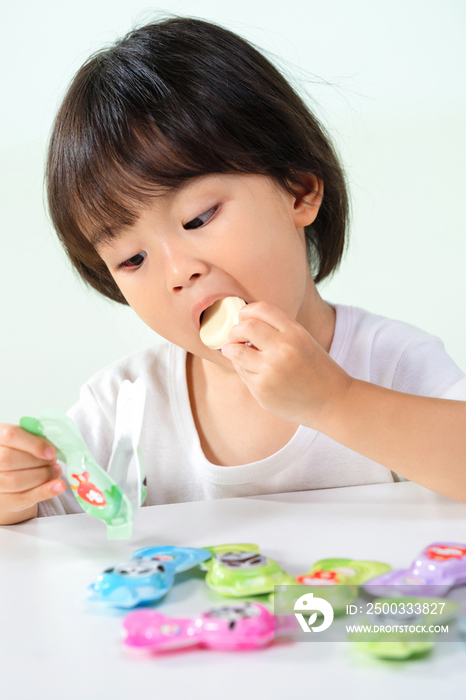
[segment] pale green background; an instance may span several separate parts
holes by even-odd
[[[208,0],[169,1],[151,6],[129,0],[30,0],[2,6],[0,149],[1,322],[0,421],[16,422],[22,414],[37,414],[47,408],[67,409],[77,398],[80,385],[98,369],[120,357],[158,341],[157,337],[134,316],[133,312],[98,297],[77,280],[58,245],[43,209],[43,159],[53,116],[70,79],[89,53],[126,32],[135,22],[141,23],[164,11],[218,21],[280,58],[279,66],[296,76],[298,86],[306,87],[320,104],[319,114],[334,133],[349,175],[354,212],[350,250],[339,273],[322,291],[327,300],[361,306],[384,315],[408,321],[441,337],[454,360],[466,371],[465,298],[465,228],[466,4],[462,1],[396,0],[389,3],[366,0],[290,0],[284,1],[240,0],[230,3]]]

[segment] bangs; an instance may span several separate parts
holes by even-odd
[[[110,240],[122,230],[135,225],[142,209],[156,197],[178,189],[191,179],[214,173],[259,172],[254,162],[238,164],[225,154],[226,141],[223,137],[223,152],[215,152],[207,142],[205,133],[202,129],[183,131],[183,121],[173,130],[170,141],[155,121],[142,121],[138,114],[126,120],[124,133],[120,135],[115,129],[99,131],[100,119],[88,124],[77,133],[63,133],[70,125],[63,123],[55,145],[52,138],[50,154],[54,154],[55,163],[50,157],[48,171],[56,174],[48,180],[49,201],[53,202],[55,194],[61,201],[60,211],[51,211],[53,220],[61,219],[57,229],[74,229],[79,238],[84,237],[95,247],[104,240]],[[53,192],[54,182],[60,191]],[[60,146],[66,143],[66,147],[60,152]],[[232,152],[238,149],[231,143]],[[69,147],[74,140],[74,148]]]

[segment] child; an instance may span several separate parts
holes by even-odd
[[[338,267],[344,249],[348,207],[344,175],[323,128],[277,70],[247,42],[219,26],[188,18],[174,18],[142,27],[90,59],[77,74],[58,114],[50,144],[47,172],[49,208],[57,233],[77,271],[90,285],[109,298],[131,306],[142,319],[168,342],[120,360],[93,377],[82,389],[79,402],[69,411],[99,464],[107,465],[111,449],[117,392],[123,380],[143,377],[148,390],[141,444],[148,476],[147,505],[395,481],[405,478],[452,497],[466,501],[466,377],[445,352],[441,341],[413,327],[356,308],[325,302],[315,287]],[[36,516],[80,511],[54,460],[55,450],[47,441],[13,426],[2,426],[0,440],[0,522],[5,525]],[[206,348],[199,336],[202,313],[216,301],[229,296],[247,302],[221,351]]]

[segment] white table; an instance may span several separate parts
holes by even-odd
[[[253,542],[291,574],[304,573],[317,559],[336,556],[386,561],[396,568],[406,567],[425,545],[438,540],[466,542],[466,505],[440,496],[411,483],[390,484],[141,508],[137,516],[131,541],[107,541],[104,524],[84,514],[39,519],[0,529],[0,699],[5,700],[111,700],[155,698],[237,700],[298,697],[334,699],[407,698],[463,697],[466,678],[466,643],[438,643],[431,657],[409,662],[384,662],[359,655],[350,643],[303,643],[278,645],[256,652],[221,652],[193,649],[159,657],[131,657],[121,646],[121,611],[92,609],[86,601],[86,588],[104,568],[127,559],[136,548],[151,545],[205,546],[238,542]],[[194,615],[223,600],[204,585],[201,572],[183,574],[161,605],[161,611],[178,616]]]

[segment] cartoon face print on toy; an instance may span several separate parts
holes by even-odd
[[[222,595],[240,597],[244,597],[269,593],[274,590],[275,585],[296,583],[294,579],[281,569],[277,562],[261,554],[257,545],[248,543],[242,544],[218,545],[206,548],[212,553],[213,557],[203,564],[202,568],[207,569],[206,583],[209,587]]]
[[[165,573],[165,568],[157,560],[153,561],[145,558],[137,558],[124,563],[119,564],[112,568],[105,571],[105,573],[113,573],[125,577],[131,577],[152,576],[161,573]]]
[[[227,552],[215,555],[216,558],[223,566],[234,569],[251,569],[267,565],[267,559],[264,555],[248,552],[240,551],[238,552]]]
[[[429,596],[444,596],[452,586],[466,583],[466,544],[440,542],[428,545],[417,557],[408,569],[395,570],[372,579],[364,586],[365,590],[375,596],[396,597],[402,595]]]
[[[319,585],[334,585],[343,583],[342,574],[338,571],[327,571],[323,570],[321,571],[317,571],[312,574],[306,574],[296,577],[297,582],[303,585],[310,585],[314,586]]]
[[[274,620],[274,615],[263,606],[257,603],[245,603],[213,609],[193,619],[170,618],[153,610],[142,610],[133,612],[125,617],[123,624],[126,635],[124,642],[126,646],[150,652],[164,651],[197,645],[207,648],[226,650],[244,650],[261,648],[273,642],[275,636],[294,633],[297,625],[294,616]]]
[[[210,552],[201,549],[166,546],[160,547],[148,547],[135,551],[130,560],[116,565],[107,569],[99,575],[94,583],[89,586],[88,590],[89,600],[110,606],[128,608],[156,601],[164,596],[173,585],[175,574],[193,567],[210,557]]]
[[[210,618],[218,620],[225,620],[230,630],[234,629],[237,623],[241,620],[248,618],[257,617],[261,613],[260,609],[257,605],[250,603],[243,604],[230,606],[224,606],[213,609],[204,615],[206,619]]]
[[[72,474],[72,477],[78,482],[78,486],[72,483],[70,485],[72,489],[77,490],[77,494],[84,502],[102,509],[107,505],[107,501],[103,493],[96,485],[89,481],[89,473],[85,471],[81,474]]]
[[[435,561],[444,562],[453,559],[462,559],[466,554],[466,546],[453,546],[438,544],[440,545],[430,545],[425,549],[424,554],[430,559]]]
[[[330,558],[320,560],[313,565],[308,573],[302,575],[297,577],[297,582],[306,585],[318,586],[319,585],[360,585],[376,576],[386,573],[391,567],[387,564],[381,562],[373,561],[354,560],[346,558]]]

